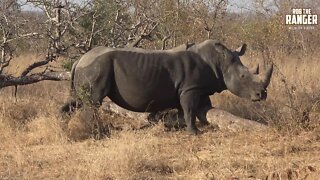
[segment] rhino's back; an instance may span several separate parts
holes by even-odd
[[[77,63],[77,68],[84,68],[88,67],[94,63],[97,59],[97,57],[101,56],[109,52],[115,51],[114,50],[113,48],[109,48],[104,46],[100,46],[95,48],[94,48],[83,55],[79,61],[78,65]]]

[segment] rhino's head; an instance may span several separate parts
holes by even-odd
[[[273,65],[268,67],[265,73],[259,74],[259,66],[256,67],[250,70],[245,66],[241,63],[240,58],[246,51],[246,46],[245,44],[241,47],[239,51],[232,51],[228,49],[220,43],[216,43],[215,46],[216,51],[223,56],[220,56],[221,59],[222,71],[224,82],[228,90],[237,96],[247,98],[253,101],[265,100],[267,97],[267,87],[270,82],[273,70]]]

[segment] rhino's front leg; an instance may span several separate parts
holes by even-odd
[[[207,116],[206,118],[207,113],[212,107],[212,106],[209,96],[205,96],[207,97],[202,98],[200,102],[199,103],[198,109],[196,115],[202,125],[207,125],[211,124],[207,121]]]
[[[198,106],[199,98],[195,93],[187,92],[180,97],[180,103],[184,114],[184,118],[187,126],[187,131],[188,131],[196,136],[199,132],[198,128],[197,128],[195,123],[196,119],[196,113]]]

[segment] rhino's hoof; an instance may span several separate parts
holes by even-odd
[[[194,135],[198,135],[202,132],[196,127],[187,127],[187,131],[191,134]]]

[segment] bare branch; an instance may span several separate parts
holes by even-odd
[[[38,67],[43,66],[54,60],[57,57],[51,57],[53,56],[49,57],[48,57],[44,60],[36,62],[27,67],[21,74],[21,76],[25,76],[29,74],[32,70]]]
[[[11,41],[17,40],[21,38],[25,38],[39,35],[39,33],[33,32],[34,33],[29,33],[20,35],[16,35],[18,36],[10,39],[5,40],[7,41],[2,41],[0,42],[1,44],[6,43],[13,42]]]
[[[3,44],[1,48],[2,50],[0,62],[0,74],[2,74],[4,69],[9,66],[10,63],[13,58],[13,52],[14,50],[10,48],[7,44]]]
[[[42,81],[47,80],[55,81],[70,80],[71,75],[70,72],[48,72],[44,73],[38,73],[27,76],[13,77],[14,76],[4,75],[0,75],[0,88],[9,87],[9,86],[26,85],[31,84]]]
[[[148,25],[145,26],[141,34],[142,35],[136,36],[136,39],[130,44],[126,46],[130,47],[138,47],[138,46],[143,39],[147,39],[151,38],[151,35],[152,33],[159,24],[158,21],[149,31],[148,33],[147,31]]]
[[[165,50],[166,48],[166,42],[170,39],[171,35],[167,35],[169,36],[165,36],[162,40],[162,50]]]
[[[92,45],[92,42],[94,37],[96,25],[97,20],[96,17],[97,19],[96,13],[96,11],[92,16],[92,21],[91,32],[89,36],[88,47],[88,49],[91,49]]]

